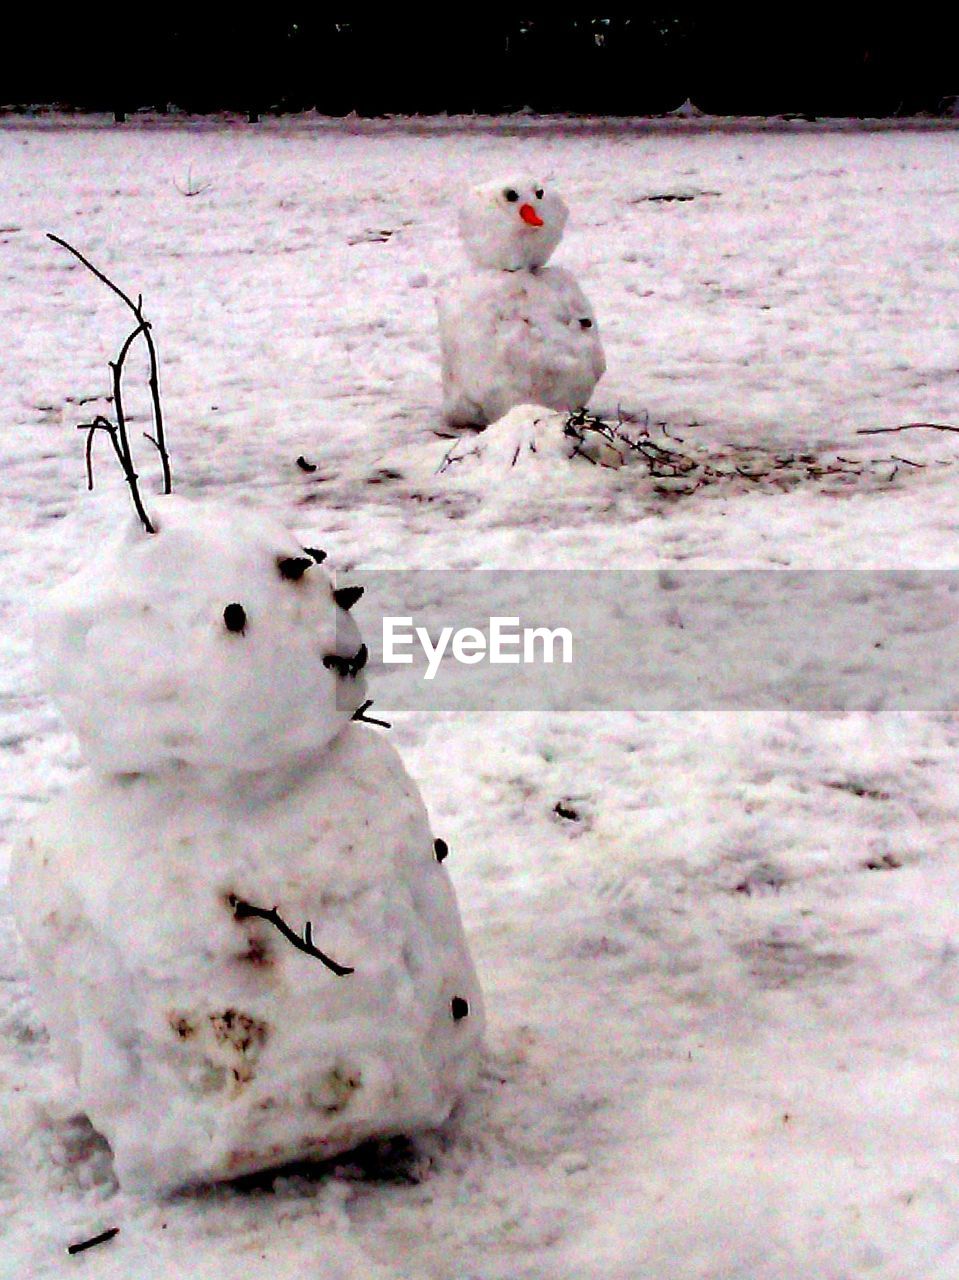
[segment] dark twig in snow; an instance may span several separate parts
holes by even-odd
[[[92,423],[78,425],[77,430],[84,430],[88,432],[85,451],[85,458],[87,474],[88,489],[92,490],[94,486],[93,477],[92,452],[94,433],[98,430],[102,430],[108,433],[115,452],[122,467],[124,463],[124,458],[117,439],[117,428],[108,420],[100,415],[96,416]]]
[[[456,441],[446,452],[437,470],[437,474],[441,474],[454,464],[462,461],[462,455],[454,455],[454,450],[458,447],[459,441]]]
[[[113,1239],[119,1232],[119,1227],[113,1227],[89,1239],[69,1245],[67,1249],[68,1254],[73,1255],[77,1254]]]
[[[119,392],[122,364],[129,347],[129,339],[121,352],[121,356],[115,364],[111,362],[114,378],[117,424],[112,423],[100,414],[89,424],[80,424],[77,428],[88,432],[85,454],[88,488],[93,489],[92,447],[94,431],[103,430],[109,435],[113,448],[127,481],[138,517],[148,533],[155,533],[155,528],[146,512],[141,499],[137,482],[138,478],[133,466]]]
[[[192,168],[188,166],[188,172],[186,186],[182,187],[173,178],[173,184],[180,194],[188,198],[191,198],[203,193],[212,187],[212,181],[208,180],[201,180],[195,183],[192,178]]]
[[[893,427],[887,427],[864,429],[858,429],[856,434],[865,435],[873,435],[895,433],[916,429],[928,429],[950,433],[959,433],[959,426],[952,425],[921,422],[912,422]]]
[[[147,437],[155,446],[160,456],[163,478],[163,492],[169,494],[172,490],[172,477],[170,460],[165,441],[163,417],[159,394],[158,360],[150,324],[143,315],[141,294],[135,303],[130,297],[74,247],[61,238],[51,233],[47,233],[49,239],[64,248],[75,257],[130,308],[138,323],[137,331],[129,337],[118,364],[121,368],[128,346],[138,334],[142,332],[148,349],[150,365],[149,383],[153,405],[155,435]]]
[[[351,718],[354,721],[376,725],[388,729],[392,728],[392,724],[383,720],[365,715],[369,708],[373,706],[373,699],[368,699],[354,712]]]
[[[341,965],[313,945],[312,926],[310,921],[305,922],[304,933],[302,939],[292,930],[280,916],[276,907],[269,909],[254,906],[238,898],[234,895],[230,895],[229,899],[236,921],[253,917],[262,919],[273,925],[295,948],[319,960],[337,976],[344,976],[354,972],[354,968]]]

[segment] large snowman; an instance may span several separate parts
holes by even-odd
[[[485,183],[470,190],[460,211],[460,232],[473,269],[450,283],[438,297],[445,418],[452,425],[487,425],[518,404],[535,403],[556,410],[574,410],[584,406],[607,368],[594,312],[573,276],[565,269],[545,265],[561,239],[569,212],[559,195],[534,178],[511,178]]]
[[[360,589],[334,587],[317,550],[305,549],[281,525],[244,507],[165,496],[148,501],[152,534],[135,522],[47,600],[40,623],[42,672],[90,767],[42,812],[14,857],[11,882],[16,918],[51,1039],[77,1084],[81,1105],[111,1144],[121,1185],[138,1192],[158,1192],[300,1160],[329,1157],[373,1136],[406,1133],[441,1123],[475,1076],[483,1031],[482,1001],[445,864],[446,844],[433,838],[419,792],[381,731],[355,719],[363,714],[365,647],[349,611]]]

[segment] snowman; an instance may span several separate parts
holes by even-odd
[[[445,419],[452,425],[489,425],[517,404],[533,403],[557,410],[575,410],[585,405],[607,367],[594,313],[573,276],[565,269],[545,266],[560,240],[569,212],[559,195],[535,179],[511,178],[473,187],[460,211],[460,232],[473,269],[446,286],[438,300]]]
[[[476,1076],[483,1034],[482,999],[445,861],[448,845],[432,836],[421,795],[382,732],[367,721],[364,676],[367,651],[351,613],[362,589],[336,586],[323,567],[324,552],[303,546],[276,520],[242,505],[164,495],[142,500],[134,490],[140,515],[42,604],[38,630],[40,675],[78,739],[87,766],[73,786],[43,809],[12,858],[10,894],[38,1000],[53,1043],[94,1126],[109,1140],[122,1187],[150,1195],[297,1161],[328,1158],[372,1137],[406,1134],[442,1123]]]

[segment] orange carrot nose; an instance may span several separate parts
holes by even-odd
[[[526,203],[520,206],[519,213],[524,222],[531,226],[538,227],[544,225],[543,221],[536,212],[532,205]]]

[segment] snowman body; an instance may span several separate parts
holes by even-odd
[[[329,578],[278,524],[240,511],[168,498],[156,501],[156,535],[131,532],[55,597],[41,622],[50,640],[48,668],[68,654],[90,668],[58,669],[60,703],[93,767],[41,813],[14,856],[10,880],[16,920],[54,1047],[76,1082],[82,1106],[112,1146],[118,1177],[128,1190],[153,1193],[341,1152],[370,1137],[407,1133],[443,1122],[478,1068],[483,1026],[482,1000],[447,870],[438,859],[424,805],[394,749],[376,729],[349,722],[363,695],[357,628],[333,596]],[[265,677],[271,647],[286,642],[273,656],[275,709],[245,710],[244,658]],[[164,654],[186,640],[202,658],[178,672]],[[297,677],[305,708],[295,708],[292,692]],[[294,945],[289,935],[312,942],[313,951]],[[120,708],[101,705],[110,690]],[[232,738],[220,721],[234,717]]]
[[[446,286],[438,300],[444,406],[444,416],[453,425],[488,425],[517,404],[537,403],[559,411],[584,406],[605,370],[605,358],[594,311],[571,273],[545,264],[561,238],[568,214],[559,196],[534,181],[519,179],[485,184],[471,191],[459,215],[462,238],[473,268]]]

